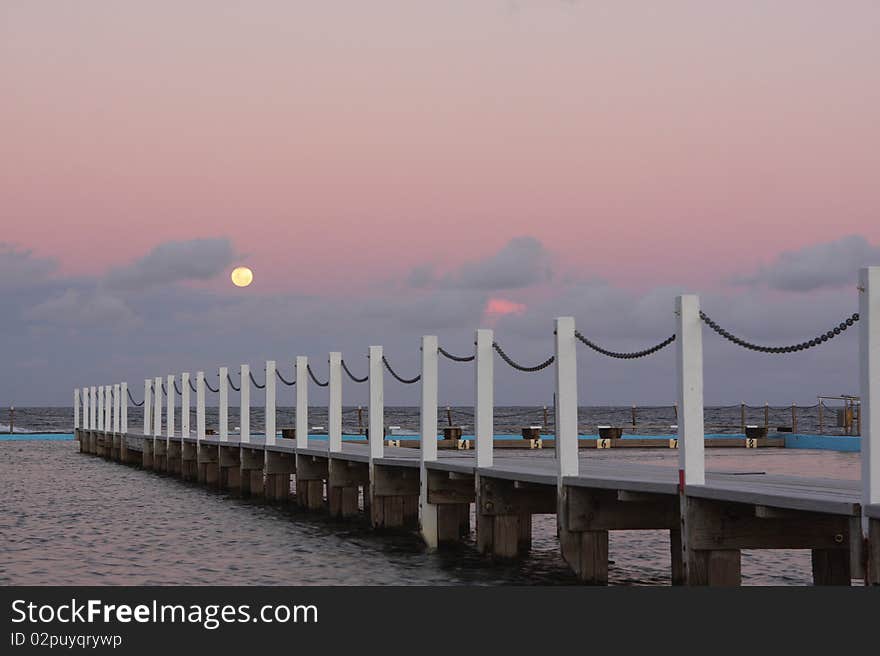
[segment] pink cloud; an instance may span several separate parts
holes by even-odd
[[[500,298],[490,298],[488,301],[484,310],[484,319],[491,324],[498,319],[503,316],[514,314],[522,314],[527,310],[527,305]]]

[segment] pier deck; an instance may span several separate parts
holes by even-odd
[[[424,479],[421,474],[420,448],[387,446],[370,464],[370,449],[367,443],[343,442],[339,451],[330,452],[326,441],[299,448],[295,439],[252,437],[244,443],[234,435],[223,441],[213,435],[204,438],[78,431],[82,450],[235,492],[274,501],[294,500],[304,507],[341,516],[369,513],[375,528],[418,528],[422,480],[427,486],[425,502],[436,508],[438,545],[458,542],[470,533],[470,507],[475,503],[477,547],[491,557],[514,558],[528,554],[533,514],[557,514],[562,553],[582,582],[607,583],[608,531],[632,529],[657,529],[670,531],[672,583],[739,584],[739,557],[743,548],[812,548],[815,583],[845,584],[864,575],[860,528],[860,484],[856,481],[786,476],[753,471],[707,471],[705,484],[680,486],[678,470],[674,467],[595,457],[591,451],[579,451],[579,475],[559,477],[558,463],[552,450],[506,455],[503,450],[495,454],[492,467],[478,467],[475,451],[453,450],[440,452],[436,460],[426,461]],[[690,573],[685,566],[681,544],[683,530],[690,547]],[[880,506],[865,509],[875,526],[880,524]]]

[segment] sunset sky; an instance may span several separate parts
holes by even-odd
[[[856,269],[880,260],[880,2],[867,1],[601,2],[570,0],[480,0],[336,2],[185,0],[147,2],[2,0],[0,18],[0,405],[67,404],[74,386],[128,380],[137,389],[145,377],[275,358],[284,370],[298,353],[326,362],[326,351],[340,348],[362,373],[367,345],[381,342],[406,375],[417,370],[419,335],[438,334],[451,351],[472,348],[473,328],[490,325],[510,353],[531,364],[552,352],[552,317],[574,314],[581,330],[614,349],[641,348],[672,333],[674,293],[700,292],[705,310],[736,332],[766,343],[796,342],[823,332],[857,309]],[[745,353],[705,335],[708,402],[811,402],[815,395],[857,391],[856,340],[850,334],[819,351],[777,359]],[[581,403],[667,403],[673,398],[672,350],[644,363],[619,363],[581,352]],[[544,404],[552,396],[551,375],[521,375],[498,364],[498,402]],[[444,368],[440,402],[469,402],[472,372]],[[228,272],[239,263],[253,268],[256,282],[245,290],[232,287]],[[388,385],[388,403],[417,404],[417,391]],[[363,403],[366,391],[348,386],[345,402]]]

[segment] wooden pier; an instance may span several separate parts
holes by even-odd
[[[345,518],[364,513],[376,529],[418,529],[429,550],[460,542],[469,536],[472,504],[477,548],[489,558],[527,558],[531,543],[533,514],[556,514],[560,553],[582,583],[608,583],[609,531],[643,529],[669,531],[672,584],[739,586],[742,549],[810,549],[814,584],[850,585],[853,578],[880,585],[880,412],[871,414],[871,408],[880,408],[880,267],[862,270],[859,303],[861,319],[862,481],[846,481],[753,473],[706,471],[704,454],[702,341],[699,302],[695,295],[676,298],[676,376],[678,391],[678,469],[594,457],[595,451],[579,448],[577,417],[576,334],[572,317],[555,321],[556,438],[554,447],[515,455],[493,448],[493,338],[491,330],[476,331],[475,448],[438,451],[437,400],[438,338],[426,335],[421,343],[421,438],[417,449],[385,444],[382,347],[369,347],[370,430],[368,443],[343,442],[341,426],[342,386],[340,353],[330,353],[328,440],[308,440],[308,360],[296,357],[296,440],[275,435],[275,362],[267,362],[265,388],[267,426],[263,435],[251,434],[247,364],[241,368],[242,432],[229,434],[225,368],[219,375],[220,423],[218,436],[205,434],[205,374],[196,374],[196,428],[189,428],[189,374],[180,377],[181,426],[175,426],[175,378],[158,379],[144,381],[144,429],[136,433],[128,430],[126,384],[75,390],[75,429],[81,452],[173,475],[200,485],[273,502],[294,502],[304,508]]]

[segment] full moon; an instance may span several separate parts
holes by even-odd
[[[241,266],[234,269],[231,274],[231,279],[234,285],[238,287],[247,287],[253,282],[253,273],[250,268]]]

